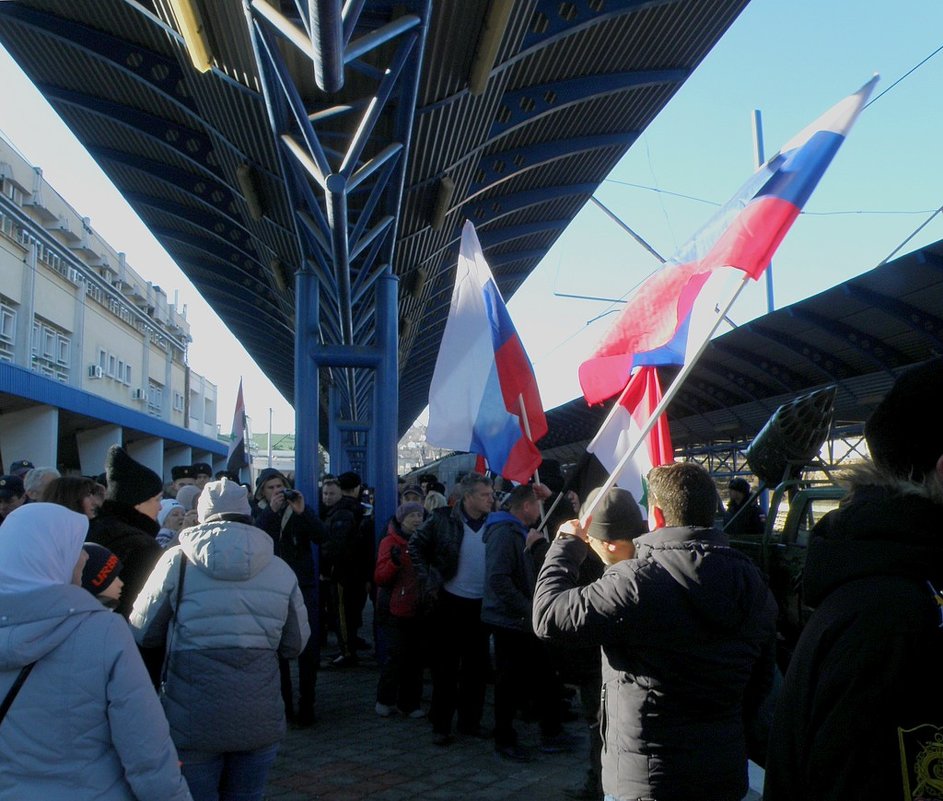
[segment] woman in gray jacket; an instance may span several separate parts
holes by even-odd
[[[87,558],[82,549],[89,518],[57,504],[29,503],[12,512],[0,527],[0,700],[6,697],[26,666],[33,664],[0,725],[0,801],[96,799],[100,801],[190,801],[191,797],[181,774],[166,720],[125,620],[104,607],[93,595],[73,583]]]
[[[272,538],[252,525],[246,489],[226,478],[206,484],[197,506],[200,524],[180,532],[180,543],[162,556],[137,599],[130,619],[135,638],[142,647],[166,646],[167,655],[164,672],[163,703],[186,778],[195,801],[227,801],[237,792],[240,800],[262,799],[268,773],[285,730],[284,706],[280,694],[278,657],[296,658],[310,635],[307,615],[294,572],[273,553]]]

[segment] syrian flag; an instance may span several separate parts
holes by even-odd
[[[603,485],[623,457],[637,441],[662,397],[656,367],[642,367],[632,377],[624,393],[618,398],[604,424],[588,446],[575,489],[583,501],[591,490]],[[647,476],[651,468],[672,462],[674,458],[668,423],[664,414],[644,438],[644,445],[638,448],[618,478],[617,485],[631,492],[639,505],[644,519],[648,518]]]
[[[249,466],[247,458],[246,439],[245,408],[243,394],[242,380],[240,379],[231,431],[229,448],[227,456],[227,471],[238,475],[243,468]]]

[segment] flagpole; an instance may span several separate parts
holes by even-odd
[[[519,403],[521,414],[521,419],[523,424],[525,435],[529,441],[533,444],[533,440],[526,408],[522,392],[518,394]],[[534,476],[535,483],[540,484],[539,467],[535,467]],[[538,500],[539,506],[542,518],[544,513],[543,500]]]
[[[598,440],[620,408],[622,401],[628,393],[631,382],[631,377],[616,401],[612,406],[607,416],[591,442],[587,445],[586,450],[592,452],[596,445]]]
[[[643,427],[636,440],[622,457],[590,505],[583,513],[580,519],[580,524],[583,528],[595,509],[609,490],[613,487],[627,464],[641,446],[672,400],[706,348],[712,337],[750,279],[749,275],[746,272],[722,310],[717,311],[715,306],[716,318],[696,351],[686,362]]]

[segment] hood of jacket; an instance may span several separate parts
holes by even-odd
[[[246,523],[222,520],[208,522],[183,530],[180,535],[180,547],[184,554],[200,569],[216,579],[226,581],[244,581],[254,576],[269,564],[274,557],[274,546],[272,538],[262,530]]]
[[[105,500],[100,508],[96,517],[91,524],[91,528],[108,530],[108,522],[109,518],[115,519],[140,532],[155,537],[160,530],[160,526],[157,521],[140,512],[132,506],[113,500]]]
[[[60,584],[18,593],[0,593],[0,670],[18,670],[30,663],[40,659],[55,649],[91,614],[112,614],[88,592],[79,586],[68,584]]]
[[[750,558],[731,547],[727,536],[716,529],[695,527],[666,527],[635,538],[636,558],[641,561],[650,560],[667,572],[676,583],[684,589],[686,599],[695,615],[714,630],[737,630],[751,619],[761,620],[768,601],[768,590],[765,582]]]
[[[482,541],[486,543],[491,536],[493,530],[500,526],[505,526],[510,527],[520,533],[522,538],[526,538],[529,529],[521,520],[509,512],[506,511],[490,512],[485,521]]]
[[[872,471],[852,480],[849,494],[837,509],[824,516],[813,529],[803,575],[803,582],[807,602],[814,606],[819,604],[831,591],[848,582],[873,576],[898,576],[932,582],[938,589],[943,582],[943,506],[931,500],[919,484],[894,478]]]

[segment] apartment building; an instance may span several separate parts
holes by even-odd
[[[163,475],[175,464],[205,461],[222,466],[227,446],[218,439],[216,385],[187,366],[187,347],[191,340],[187,320],[163,289],[140,276],[127,261],[95,232],[88,217],[73,209],[44,179],[40,168],[29,163],[12,145],[0,136],[0,466],[25,457],[37,464],[58,465],[61,470],[93,474],[100,472],[104,453],[112,443],[124,444],[134,456]]]

